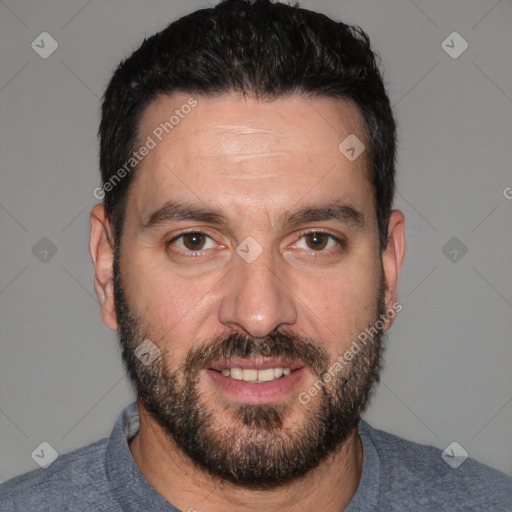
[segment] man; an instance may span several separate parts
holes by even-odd
[[[11,479],[0,491],[0,510],[223,511],[236,507],[243,511],[511,510],[512,486],[510,478],[469,458],[456,471],[444,462],[439,451],[376,430],[360,419],[380,370],[383,335],[401,307],[397,297],[397,277],[404,253],[404,216],[391,208],[394,188],[395,126],[389,103],[367,36],[363,32],[310,11],[267,1],[226,0],[213,8],[193,12],[144,42],[116,71],[105,94],[100,128],[102,187],[95,192],[105,200],[92,209],[90,249],[95,268],[95,287],[105,324],[120,333],[123,359],[139,400],[120,414],[110,438],[58,458],[49,468]]]

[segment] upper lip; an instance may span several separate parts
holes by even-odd
[[[208,366],[209,369],[220,371],[224,369],[234,368],[249,369],[261,370],[269,368],[289,368],[292,370],[296,370],[305,366],[305,362],[294,360],[294,361],[276,357],[275,358],[257,357],[255,358],[234,358],[227,360],[213,363]]]

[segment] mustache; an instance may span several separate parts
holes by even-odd
[[[248,358],[252,356],[275,357],[281,357],[304,362],[319,378],[329,366],[329,356],[323,347],[314,339],[282,332],[274,332],[262,338],[254,338],[243,333],[234,332],[227,335],[220,335],[212,340],[201,343],[190,350],[185,361],[185,371],[190,375],[196,374],[200,370],[206,368],[212,364],[226,361],[234,357]]]

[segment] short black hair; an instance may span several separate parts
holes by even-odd
[[[361,28],[332,20],[324,15],[295,6],[266,0],[224,0],[214,7],[198,10],[179,19],[144,41],[138,49],[117,68],[106,90],[102,105],[102,117],[99,129],[100,147],[100,165],[103,187],[127,163],[135,148],[141,116],[157,95],[184,92],[200,96],[236,92],[262,100],[270,100],[293,94],[301,94],[308,97],[323,96],[347,100],[355,104],[363,117],[370,169],[368,175],[373,187],[381,250],[387,246],[387,230],[394,192],[396,147],[396,128],[390,104],[378,66],[378,56],[371,50],[369,38]],[[123,173],[123,179],[104,190],[103,199],[108,218],[112,224],[115,244],[120,243],[128,189],[134,173]]]

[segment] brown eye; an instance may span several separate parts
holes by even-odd
[[[331,237],[328,234],[319,232],[313,232],[305,235],[305,239],[307,244],[310,249],[317,250],[324,250],[327,245]]]
[[[293,247],[296,248],[312,252],[325,253],[332,253],[336,246],[340,249],[345,246],[341,239],[331,233],[320,231],[304,231]]]
[[[207,238],[205,234],[192,232],[182,235],[183,244],[187,249],[192,250],[199,250],[203,249],[205,243]]]
[[[174,251],[180,254],[188,253],[189,254],[199,253],[201,251],[215,248],[215,242],[210,236],[202,232],[191,231],[189,232],[184,232],[170,240],[166,245],[173,248]]]

